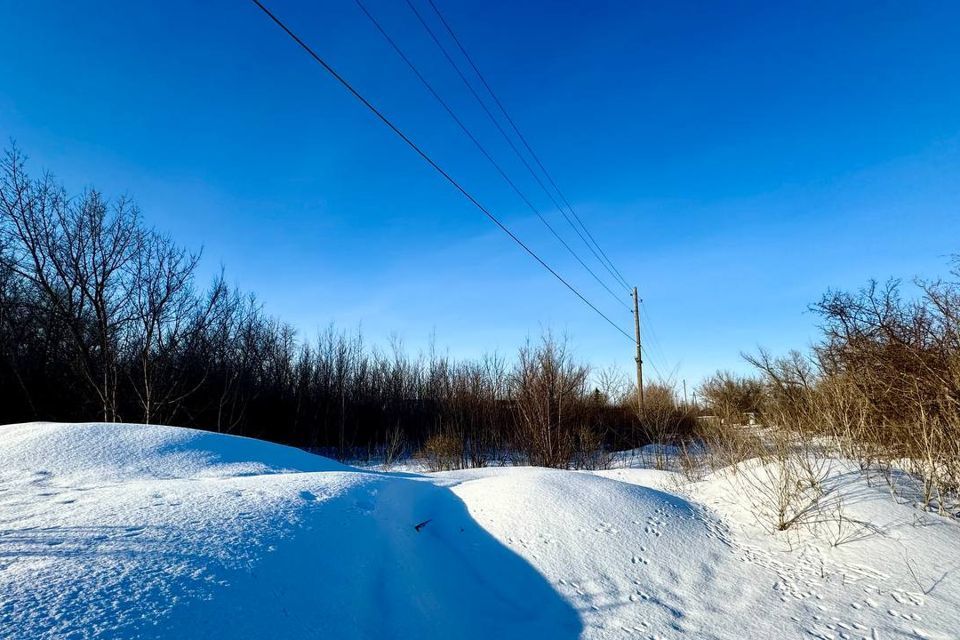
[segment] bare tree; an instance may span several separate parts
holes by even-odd
[[[88,191],[76,200],[68,199],[62,188],[55,186],[50,175],[32,182],[23,170],[24,158],[15,148],[6,153],[1,167],[0,198],[4,220],[4,235],[15,240],[7,257],[9,267],[32,284],[57,312],[60,320],[69,330],[75,352],[85,378],[99,400],[105,421],[118,419],[118,397],[119,371],[117,354],[125,326],[133,317],[128,303],[129,281],[125,276],[140,238],[139,213],[125,198],[110,204],[96,191]]]
[[[193,388],[187,388],[179,364],[183,361],[179,356],[199,334],[198,327],[189,325],[205,322],[205,317],[198,317],[198,313],[206,312],[211,305],[202,306],[193,289],[192,282],[200,254],[190,254],[167,238],[155,233],[140,234],[140,244],[137,248],[131,267],[130,293],[135,313],[135,326],[128,341],[136,352],[139,365],[139,375],[132,377],[134,390],[142,409],[143,423],[171,415],[163,412],[168,406],[177,404]]]

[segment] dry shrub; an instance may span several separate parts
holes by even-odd
[[[703,479],[707,471],[712,469],[708,461],[710,454],[709,449],[704,446],[702,442],[696,441],[685,441],[680,444],[677,459],[679,470],[685,479],[690,482],[695,482]]]
[[[960,262],[955,262],[954,280],[916,281],[921,296],[907,302],[900,296],[900,283],[892,280],[881,287],[875,283],[855,293],[829,293],[814,307],[824,320],[825,339],[815,350],[823,375],[823,404],[833,410],[831,425],[841,440],[854,440],[864,464],[878,463],[882,467],[903,466],[921,481],[923,505],[943,511],[956,498],[959,485],[960,449],[960,340]]]
[[[645,386],[643,404],[639,411],[639,425],[645,441],[653,444],[653,466],[658,469],[664,469],[668,463],[669,445],[678,445],[689,440],[696,433],[698,421],[692,408],[679,402],[674,388],[666,383],[659,382]]]
[[[614,454],[606,448],[602,434],[596,429],[585,425],[578,428],[575,435],[575,444],[571,464],[574,469],[583,469],[590,470],[609,469],[612,465]]]
[[[753,377],[740,376],[724,371],[719,371],[707,379],[699,386],[698,393],[711,412],[725,423],[742,424],[750,421],[748,416],[759,413],[763,399],[764,391],[762,381]]]
[[[960,281],[940,281],[917,282],[921,295],[917,300],[905,301],[900,297],[900,284],[894,280],[881,287],[875,283],[855,293],[829,292],[814,308],[823,318],[824,338],[808,359],[796,353],[777,359],[764,352],[746,358],[763,373],[764,395],[760,408],[764,422],[798,435],[814,446],[818,455],[838,454],[858,461],[864,472],[880,471],[894,492],[898,468],[915,476],[923,505],[943,512],[956,501],[960,480]]]
[[[824,481],[829,474],[829,464],[812,452],[808,442],[804,442],[793,433],[782,429],[773,429],[766,432],[762,447],[763,453],[750,468],[740,474],[740,478],[748,486],[754,514],[762,523],[776,531],[784,531],[821,517],[823,506],[821,502],[825,496]]]
[[[403,455],[406,444],[405,437],[399,425],[397,425],[386,433],[385,444],[383,450],[384,466],[389,467],[396,463]]]
[[[698,420],[695,441],[702,443],[703,454],[699,459],[711,471],[716,472],[727,467],[735,475],[740,463],[764,455],[762,443],[756,428],[732,424],[723,424],[717,417],[703,417]]]
[[[548,332],[537,345],[528,344],[520,349],[512,383],[517,426],[517,441],[532,465],[550,467],[567,467],[573,455],[580,423],[579,409],[586,394],[587,367],[574,362],[565,340],[557,340]]]
[[[463,441],[452,433],[437,433],[427,439],[416,456],[423,461],[430,472],[447,471],[461,469],[466,466],[463,454]]]

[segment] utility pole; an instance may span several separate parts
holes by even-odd
[[[632,293],[633,297],[633,310],[635,326],[636,356],[635,354],[638,395],[638,412],[642,413],[644,402],[644,392],[642,368],[641,334],[640,325],[639,301],[637,288],[635,286]]]
[[[683,379],[683,389],[684,405],[685,409],[688,405],[687,400],[687,388],[686,381],[687,380]]]

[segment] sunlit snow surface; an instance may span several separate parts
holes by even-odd
[[[870,533],[836,546],[815,539],[791,541],[765,533],[750,514],[750,504],[722,472],[693,485],[668,472],[631,468],[591,473],[522,468],[501,468],[422,475],[359,470],[294,449],[248,439],[161,426],[37,423],[0,427],[0,637],[5,638],[598,638],[960,638],[960,525],[897,503],[880,487],[871,487],[838,464],[835,482],[844,482],[845,517],[871,522]]]

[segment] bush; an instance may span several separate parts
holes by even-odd
[[[806,438],[821,434],[838,447],[840,453],[858,460],[864,470],[878,468],[890,483],[895,464],[920,479],[923,503],[942,512],[960,488],[960,289],[960,274],[955,266],[952,274],[957,280],[917,281],[921,297],[908,302],[901,299],[899,282],[892,281],[881,287],[875,283],[855,293],[830,292],[813,308],[822,316],[824,336],[809,359],[795,352],[784,358],[775,358],[764,352],[746,358],[762,372],[765,389],[760,409],[765,424],[775,425]]]
[[[466,466],[463,453],[463,441],[454,435],[447,433],[438,433],[429,437],[417,455],[419,459],[423,460],[429,471],[434,472],[462,469]]]
[[[575,444],[571,464],[574,469],[583,469],[590,470],[609,469],[613,461],[613,454],[606,448],[603,437],[598,430],[589,426],[582,426],[576,431]]]
[[[587,367],[573,362],[566,341],[558,341],[548,333],[537,346],[529,344],[520,349],[517,366],[512,377],[513,403],[516,416],[518,442],[533,465],[550,467],[567,467],[571,459],[582,414],[581,404],[586,394]]]
[[[749,415],[758,413],[763,399],[763,384],[759,379],[742,376],[737,376],[729,372],[719,371],[704,381],[698,389],[698,393],[709,410],[726,423],[747,423]]]

